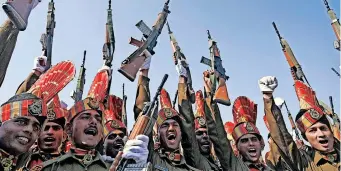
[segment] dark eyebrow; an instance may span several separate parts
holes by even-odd
[[[90,116],[90,113],[84,113],[80,114],[80,118],[81,117],[85,115],[86,116]]]
[[[15,121],[19,120],[28,121],[29,121],[29,119],[24,117],[19,117],[15,118]]]

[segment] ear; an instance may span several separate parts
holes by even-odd
[[[65,131],[64,132],[69,136],[73,135],[72,134],[72,124],[68,123],[65,125]]]

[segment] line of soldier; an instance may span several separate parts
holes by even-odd
[[[264,140],[256,126],[257,112],[257,104],[245,96],[238,96],[234,102],[232,110],[234,121],[231,131],[225,130],[218,104],[213,100],[212,83],[209,75],[216,75],[222,77],[218,72],[208,71],[203,72],[204,92],[200,91],[195,92],[195,111],[193,111],[189,96],[192,92],[186,83],[188,76],[187,70],[178,62],[176,69],[179,77],[178,84],[178,110],[173,106],[166,90],[162,89],[160,97],[160,107],[152,133],[148,135],[139,135],[134,139],[126,141],[128,133],[126,127],[120,120],[121,102],[118,97],[111,95],[111,102],[106,107],[102,102],[102,91],[106,88],[99,90],[91,86],[86,98],[73,105],[69,110],[58,98],[58,94],[72,79],[57,74],[65,72],[74,77],[74,67],[71,62],[65,61],[57,64],[48,70],[45,69],[46,57],[42,56],[35,58],[33,70],[28,77],[19,87],[15,95],[1,105],[0,116],[1,123],[0,130],[0,169],[8,171],[17,170],[42,170],[46,171],[67,170],[109,170],[119,151],[123,151],[123,158],[132,159],[138,164],[152,163],[152,170],[236,170],[240,171],[293,170],[305,170],[309,171],[328,170],[340,170],[340,152],[338,139],[334,137],[333,131],[325,113],[317,104],[312,88],[302,85],[300,90],[307,95],[305,101],[307,108],[300,110],[296,117],[296,123],[303,138],[309,143],[303,146],[301,141],[296,141],[287,129],[279,105],[276,105],[273,94],[278,84],[276,77],[268,76],[261,78],[258,83],[263,96],[265,117],[266,123],[269,128],[269,138],[270,151],[264,160],[261,155],[265,145]],[[146,50],[141,54],[147,58],[139,71],[139,77],[135,102],[133,110],[135,121],[139,116],[147,102],[151,101],[149,86],[150,80],[148,76],[152,55]],[[9,20],[5,22],[8,26],[22,30],[26,29],[28,14],[40,1],[15,0],[6,2],[7,7],[21,16],[16,20]],[[97,73],[110,73],[110,68],[103,66]],[[44,86],[52,82],[59,84],[52,89]],[[18,11],[18,6],[26,6],[28,11]],[[23,15],[27,15],[25,20],[18,19]],[[100,81],[92,83],[101,86]]]

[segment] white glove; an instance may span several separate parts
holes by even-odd
[[[123,150],[123,154],[122,157],[126,159],[131,159],[135,160],[136,164],[143,164],[147,163],[148,154],[149,152],[148,147],[149,137],[144,135],[137,135],[135,139],[131,140],[128,140]]]
[[[32,3],[33,3],[32,8],[32,9],[36,7],[41,1],[42,0],[33,0]]]
[[[279,97],[276,97],[274,100],[276,105],[281,109],[285,101],[283,101],[285,100]]]
[[[151,68],[150,67],[151,59],[152,55],[150,53],[146,48],[141,55],[145,56],[146,58],[144,62],[140,68],[140,70],[147,69]]]
[[[181,64],[181,60],[178,60],[178,62],[176,66],[176,71],[177,71],[179,76],[183,76],[187,78],[187,71]]]
[[[261,78],[258,83],[259,85],[260,90],[264,93],[265,92],[270,92],[272,93],[278,85],[277,78],[273,76],[266,76],[262,78]]]
[[[103,65],[98,71],[99,72],[107,71],[107,72],[109,75],[110,77],[111,73],[111,68],[107,66],[104,64]]]
[[[34,65],[33,70],[36,70],[42,73],[44,73],[46,69],[47,57],[45,56],[39,56],[35,58],[34,61]]]

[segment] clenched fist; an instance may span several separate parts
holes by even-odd
[[[39,56],[34,59],[34,63],[33,70],[39,71],[40,73],[44,73],[46,69],[47,57],[45,56]]]
[[[262,78],[258,81],[258,82],[260,90],[264,93],[272,93],[278,85],[278,82],[276,77],[272,76],[266,76]]]

